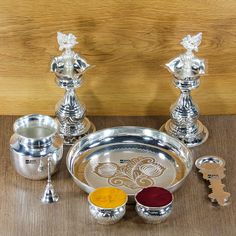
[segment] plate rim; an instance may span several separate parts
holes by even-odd
[[[87,184],[81,181],[73,174],[71,169],[70,166],[70,160],[73,159],[77,159],[76,160],[80,157],[73,157],[74,151],[78,151],[78,146],[82,146],[84,145],[95,137],[97,137],[103,133],[106,132],[114,132],[118,130],[122,135],[126,135],[124,132],[126,130],[136,130],[143,131],[145,130],[150,131],[155,134],[156,134],[156,136],[150,136],[154,139],[157,139],[157,135],[164,137],[169,140],[170,140],[179,145],[185,150],[187,154],[184,156],[188,156],[188,159],[189,165],[186,169],[186,172],[183,178],[172,185],[168,188],[167,189],[172,192],[173,192],[179,188],[183,183],[192,170],[194,164],[193,157],[193,152],[183,143],[179,140],[165,133],[160,131],[153,128],[138,126],[114,126],[116,127],[105,128],[97,131],[84,137],[77,141],[74,145],[70,147],[66,156],[66,165],[69,172],[75,182],[81,189],[87,193],[89,193],[95,189]],[[126,194],[130,197],[134,197],[135,194]],[[141,136],[137,133],[136,137],[137,136]],[[75,160],[72,162],[74,163],[76,161]],[[127,136],[129,136],[128,132]],[[131,134],[134,135],[136,134]]]

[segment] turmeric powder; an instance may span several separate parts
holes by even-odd
[[[101,187],[99,188],[98,188],[89,194],[89,201],[94,205],[98,207],[105,208],[115,208],[124,205],[127,201],[127,195],[124,191],[114,187]]]

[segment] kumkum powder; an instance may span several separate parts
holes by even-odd
[[[114,187],[102,187],[98,188],[89,194],[89,201],[94,205],[101,208],[116,208],[121,206],[125,204],[126,203],[128,198],[126,193],[124,191]]]
[[[160,187],[149,187],[143,189],[139,192],[136,195],[136,201],[140,204],[144,206],[151,207],[161,207],[165,206],[169,204],[173,201],[173,197],[172,193],[165,189]]]

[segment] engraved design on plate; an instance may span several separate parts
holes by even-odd
[[[130,160],[124,165],[119,165],[115,163],[111,162],[98,163],[94,169],[94,173],[100,176],[108,179],[108,183],[113,186],[119,187],[120,186],[124,186],[131,189],[135,189],[152,186],[154,183],[153,179],[157,177],[162,175],[166,168],[161,165],[155,158],[149,157],[144,157],[140,156]]]

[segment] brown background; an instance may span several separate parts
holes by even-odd
[[[0,0],[0,114],[20,114],[35,113],[54,114],[54,106],[63,94],[63,90],[57,87],[54,81],[54,75],[48,71],[52,57],[59,54],[56,38],[56,32],[61,31],[66,33],[71,32],[78,36],[80,44],[76,49],[92,64],[97,65],[87,73],[84,85],[79,91],[81,100],[86,104],[90,115],[147,115],[168,114],[169,107],[176,99],[178,92],[171,84],[171,76],[163,66],[168,61],[182,52],[182,48],[178,43],[187,33],[194,34],[202,30],[203,34],[203,40],[198,56],[204,58],[208,61],[208,73],[202,80],[200,88],[193,92],[195,101],[199,104],[202,114],[229,114],[236,113],[235,99],[236,81],[236,69],[235,65],[236,55],[236,0],[196,0],[192,1],[180,0],[167,1],[157,0],[117,1],[102,0],[71,1],[45,0],[36,1],[28,0]]]

